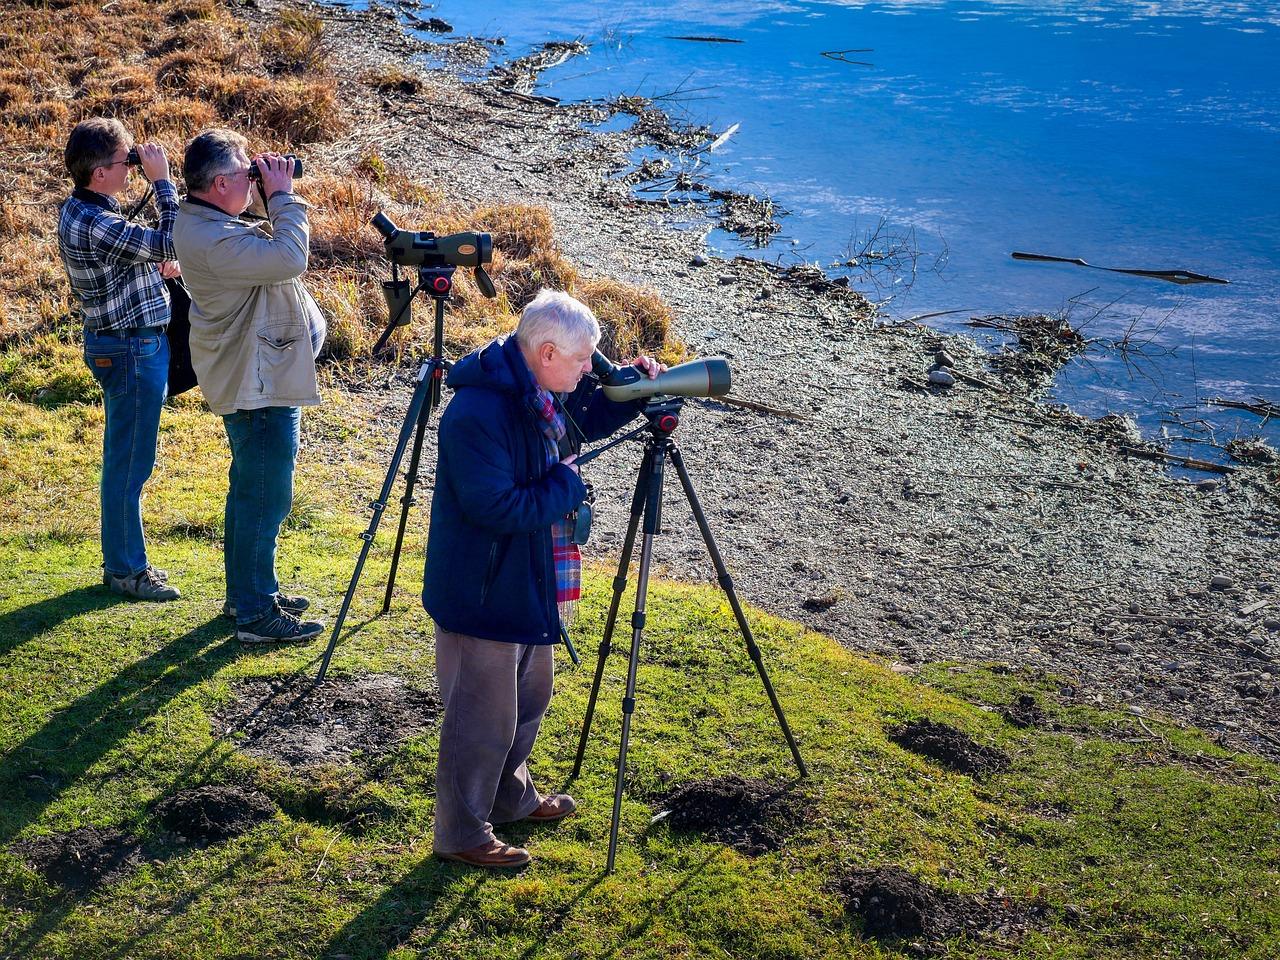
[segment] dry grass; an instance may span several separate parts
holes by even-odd
[[[266,27],[257,26],[217,0],[118,0],[112,4],[59,0],[11,5],[0,23],[0,346],[24,356],[48,348],[49,336],[71,344],[78,333],[54,239],[58,204],[71,188],[62,164],[62,148],[71,125],[90,115],[117,115],[137,137],[165,145],[176,173],[185,143],[199,130],[221,124],[244,131],[254,146],[296,150],[307,156],[308,175],[299,188],[312,205],[312,262],[308,280],[331,324],[325,356],[343,369],[366,355],[388,318],[379,282],[389,276],[380,238],[368,222],[381,209],[405,229],[490,232],[496,247],[491,272],[500,293],[493,301],[481,296],[468,270],[458,271],[447,333],[450,352],[463,352],[514,326],[519,311],[543,285],[572,291],[594,307],[606,328],[606,343],[621,355],[645,350],[673,358],[680,350],[667,343],[670,313],[655,295],[606,280],[584,281],[555,247],[554,226],[547,209],[525,205],[463,206],[390,167],[373,152],[339,172],[325,170],[323,152],[307,155],[306,144],[331,141],[346,130],[322,20],[305,12],[287,12]],[[429,302],[420,298],[415,323],[397,334],[396,345],[407,358],[423,354],[430,334]],[[368,73],[360,81],[373,90],[421,91],[423,77],[395,66]],[[39,388],[11,372],[0,387],[32,400]],[[53,396],[77,394],[60,386]]]

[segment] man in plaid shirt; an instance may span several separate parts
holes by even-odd
[[[145,600],[173,600],[181,594],[148,562],[140,512],[141,490],[154,469],[160,412],[167,390],[169,347],[165,330],[170,318],[170,301],[163,279],[179,273],[171,237],[179,203],[163,148],[139,144],[137,151],[144,173],[154,186],[160,218],[154,229],[127,221],[116,198],[127,186],[133,140],[118,119],[92,118],[76,125],[65,148],[65,162],[76,188],[61,208],[58,226],[59,251],[84,320],[84,360],[103,390],[105,418],[101,483],[101,534],[104,585],[118,594]]]

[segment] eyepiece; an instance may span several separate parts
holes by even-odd
[[[384,240],[391,242],[399,231],[395,224],[382,212],[378,212],[370,221],[372,226],[383,236]]]

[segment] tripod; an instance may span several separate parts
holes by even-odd
[[[644,452],[630,510],[630,515],[601,645],[571,780],[579,774],[623,592],[627,583],[627,573],[637,534],[643,519],[643,531],[627,678],[622,705],[622,730],[617,766],[606,872],[611,873],[614,869],[631,721],[635,706],[636,679],[640,646],[645,625],[646,601],[654,537],[661,533],[661,510],[665,463],[671,460],[715,568],[719,585],[727,596],[750,657],[755,666],[801,776],[807,776],[807,769],[762,661],[761,654],[746,619],[680,453],[671,435],[678,426],[683,397],[672,397],[650,403],[645,412],[648,422]]]
[[[426,289],[434,302],[433,354],[422,365],[415,379],[415,387],[381,491],[370,505],[372,514],[368,528],[360,536],[362,546],[316,678],[316,684],[323,682],[365,564],[412,433],[413,441],[398,529],[381,614],[389,611],[410,507],[416,502],[413,497],[427,425],[441,401],[443,377],[450,364],[443,356],[444,309],[452,289],[453,265],[419,265],[419,285],[409,292],[407,280],[400,280],[397,274],[386,287],[388,303],[400,306],[372,351],[375,356],[380,353],[395,327],[409,323],[410,302],[419,291]]]

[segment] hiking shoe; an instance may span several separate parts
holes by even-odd
[[[170,585],[158,575],[158,571],[149,565],[145,569],[134,575],[123,577],[118,577],[103,570],[103,584],[112,592],[135,599],[151,601],[168,601],[177,599],[181,596],[178,589]]]
[[[308,598],[301,596],[293,596],[277,593],[274,599],[277,606],[282,610],[296,616],[309,608],[310,602]],[[223,604],[222,611],[223,616],[234,620],[236,616],[236,607],[227,599]]]
[[[551,822],[563,819],[573,814],[576,810],[576,803],[572,797],[566,794],[555,794],[543,798],[539,806],[524,819],[536,822]]]
[[[265,615],[247,625],[238,625],[235,632],[236,639],[242,643],[250,644],[304,642],[318,636],[324,629],[324,624],[318,621],[304,621],[277,606],[273,606]]]
[[[472,866],[491,869],[507,869],[523,867],[530,862],[530,855],[526,849],[509,845],[494,837],[485,843],[467,850],[448,853],[438,851],[435,855],[441,859],[459,862]]]

